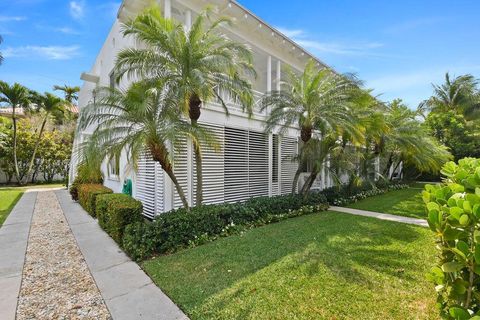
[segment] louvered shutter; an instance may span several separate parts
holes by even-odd
[[[189,171],[188,167],[189,163],[188,161],[187,144],[187,140],[186,136],[182,136],[179,140],[176,146],[174,146],[174,164],[173,162],[174,169],[174,173],[188,201],[189,197],[188,182],[188,177]],[[176,187],[172,182],[172,187],[174,190],[174,209],[179,208],[184,206],[179,196]]]
[[[249,131],[248,146],[249,153],[248,156],[248,168],[249,172],[248,176],[249,182],[249,197],[268,196],[269,190],[269,175],[268,152],[269,150],[268,137],[265,133],[261,132]]]
[[[164,211],[164,186],[163,171],[158,163],[154,162],[150,155],[147,153],[142,153],[138,162],[138,169],[136,177],[136,192],[135,194],[137,199],[143,203],[143,213],[146,217],[151,218]]]
[[[233,202],[245,200],[249,198],[249,192],[248,177],[249,173],[248,166],[248,131],[244,130],[225,127],[225,149],[224,153],[225,161],[224,167],[225,181],[225,202]]]
[[[281,167],[280,188],[281,194],[287,194],[291,193],[294,176],[296,171],[298,167],[298,163],[296,161],[292,161],[297,154],[297,138],[285,137],[285,136],[281,138],[281,148],[280,152],[281,156]]]
[[[224,191],[225,193],[224,182],[225,177],[224,172],[224,127],[208,124],[200,124],[209,130],[214,135],[219,146],[219,150],[216,150],[203,144],[201,147],[202,157],[203,192],[203,204],[213,204],[225,202]],[[193,152],[192,157],[192,168],[193,194],[192,198],[195,203],[196,199],[196,181],[195,156]]]

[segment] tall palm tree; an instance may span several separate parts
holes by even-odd
[[[266,124],[265,129],[268,133],[280,125],[280,134],[284,134],[289,127],[300,127],[300,138],[305,146],[312,138],[315,129],[324,135],[331,130],[335,130],[341,128],[352,133],[356,132],[355,124],[349,111],[353,92],[357,89],[356,83],[345,76],[338,75],[327,69],[318,69],[314,60],[309,60],[302,74],[298,75],[291,70],[287,70],[287,79],[282,85],[281,90],[276,90],[266,93],[261,100],[262,110],[271,108]],[[299,176],[302,170],[302,160],[299,164],[292,186],[292,193],[295,193]]]
[[[62,99],[48,92],[38,98],[37,110],[43,112],[43,118],[35,145],[33,151],[26,176],[27,181],[29,181],[30,175],[32,172],[34,164],[37,151],[44,132],[45,126],[51,114],[58,112],[63,112],[66,102]]]
[[[430,98],[422,102],[419,107],[420,110],[436,111],[440,112],[447,111],[454,111],[467,117],[468,118],[474,118],[480,116],[480,91],[478,87],[478,80],[469,74],[459,76],[452,79],[448,72],[445,75],[445,82],[441,85],[433,85],[434,93]]]
[[[18,164],[17,155],[17,125],[16,108],[21,107],[27,108],[29,105],[29,90],[25,87],[17,83],[10,85],[6,82],[0,81],[0,103],[5,103],[12,108],[13,137],[13,154],[15,169],[15,173],[18,183],[21,183]]]
[[[165,19],[158,6],[153,6],[123,26],[123,36],[133,36],[145,44],[147,48],[131,48],[122,50],[117,57],[115,72],[118,80],[125,75],[142,79],[161,80],[174,93],[177,100],[177,106],[183,115],[190,119],[192,127],[197,127],[202,105],[216,99],[220,102],[228,116],[228,108],[220,92],[225,92],[233,99],[239,102],[250,115],[252,114],[253,96],[248,78],[255,75],[251,51],[245,46],[227,38],[222,32],[221,28],[232,22],[227,18],[221,18],[211,21],[210,16],[212,12],[209,8],[198,15],[189,29],[171,19]],[[193,140],[197,178],[196,195],[196,205],[201,205],[203,200],[202,157],[200,145]]]
[[[93,136],[100,145],[106,156],[118,155],[122,150],[126,151],[131,164],[135,166],[141,154],[144,150],[151,155],[152,159],[158,163],[171,179],[185,208],[189,207],[185,194],[174,173],[174,164],[171,158],[170,142],[174,147],[180,147],[182,138],[188,137],[197,144],[201,141],[213,147],[213,142],[208,138],[208,133],[200,127],[193,127],[178,115],[178,101],[175,96],[166,86],[158,83],[154,86],[145,82],[138,82],[133,84],[126,90],[104,88],[98,89],[96,101],[82,109],[79,120],[79,130],[83,130],[91,125],[97,126],[94,132]]]
[[[65,85],[62,86],[56,85],[53,86],[53,90],[58,91],[62,91],[64,94],[64,99],[71,104],[72,104],[78,100],[78,94],[80,90],[80,86],[69,86],[65,84]]]

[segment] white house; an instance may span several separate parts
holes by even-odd
[[[204,150],[204,203],[217,203],[241,201],[256,196],[269,196],[290,193],[297,165],[291,158],[297,154],[299,131],[291,127],[285,135],[265,134],[263,129],[266,113],[260,113],[256,104],[253,120],[248,117],[235,102],[229,101],[230,117],[226,116],[221,106],[215,103],[203,105],[200,122],[214,130],[223,146],[221,151]],[[181,21],[188,27],[195,15],[209,5],[216,6],[219,14],[231,17],[235,25],[224,30],[228,36],[252,47],[257,77],[254,81],[255,96],[258,100],[264,92],[280,87],[282,68],[287,65],[301,72],[310,58],[317,59],[319,67],[326,66],[320,61],[279,31],[267,24],[234,0],[159,0],[164,15]],[[133,180],[133,195],[144,203],[144,214],[150,216],[181,206],[181,202],[169,178],[164,174],[159,165],[146,158],[140,161],[138,173],[128,169],[127,156],[123,155],[118,161],[113,160],[104,164],[105,184],[116,192],[121,192],[123,182],[127,179]],[[124,0],[109,34],[90,71],[83,73],[81,78],[85,81],[79,95],[79,108],[84,107],[92,98],[92,90],[99,85],[109,85],[117,52],[123,48],[137,45],[134,40],[124,38],[120,31],[121,24],[137,14],[151,2],[147,0]],[[188,200],[192,203],[194,199],[195,178],[192,147],[187,141],[185,149],[175,151],[175,172],[186,193]],[[321,188],[328,186],[330,179],[324,175],[316,187]],[[76,145],[92,132],[93,128],[77,136]],[[75,175],[76,157],[72,161],[71,177]]]

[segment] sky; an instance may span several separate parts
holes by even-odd
[[[441,83],[446,72],[456,75],[468,73],[480,78],[480,0],[318,0],[314,1],[274,0],[240,0],[240,3],[271,25],[279,29],[321,60],[339,72],[354,73],[385,102],[400,97],[412,108],[416,108],[419,102],[429,97],[432,91],[432,83]],[[81,85],[80,73],[89,70],[114,21],[120,1],[69,0],[0,0],[0,34],[4,40],[0,47],[5,59],[0,68],[0,81],[18,82],[38,91],[50,91],[54,84]]]

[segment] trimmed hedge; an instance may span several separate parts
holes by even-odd
[[[96,217],[96,196],[103,194],[110,194],[114,192],[110,189],[100,184],[83,184],[78,187],[78,200],[80,204],[92,217]]]
[[[124,194],[101,194],[96,197],[96,214],[99,224],[116,242],[121,244],[125,227],[129,224],[143,220],[142,212],[143,210],[142,203],[128,195]]]
[[[181,248],[190,247],[211,241],[220,237],[238,233],[250,228],[282,220],[288,218],[312,213],[328,209],[325,197],[321,193],[313,192],[305,198],[299,195],[289,195],[283,196],[254,198],[242,203],[213,205],[208,205],[192,208],[188,211],[182,208],[159,215],[152,223],[138,222],[126,227],[123,240],[123,248],[133,259],[140,260],[156,254],[173,252]]]

